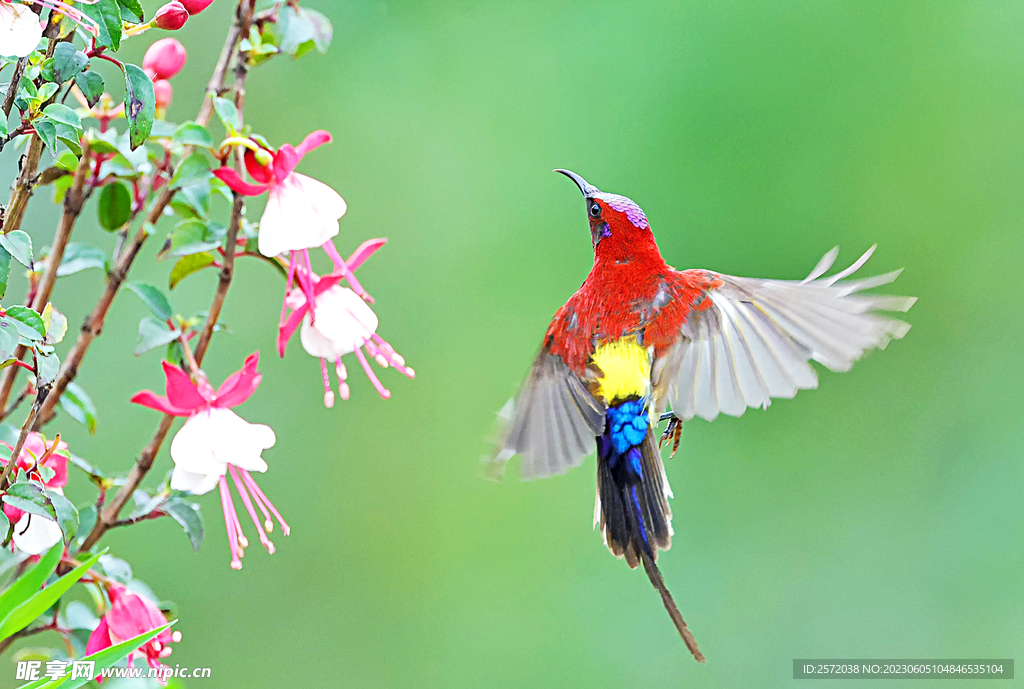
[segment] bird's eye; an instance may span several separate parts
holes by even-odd
[[[596,202],[591,205],[589,210],[590,216],[595,218],[599,217],[601,213],[601,208]]]

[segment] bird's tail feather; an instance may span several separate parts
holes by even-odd
[[[658,550],[669,549],[671,542],[671,516],[667,499],[671,494],[653,431],[649,431],[641,447],[642,475],[638,478],[616,470],[607,459],[598,458],[598,520],[608,548],[616,557],[623,557],[632,569],[642,564],[653,586],[659,591],[664,605],[684,642],[697,661],[702,663],[706,661],[665,584],[656,562]]]

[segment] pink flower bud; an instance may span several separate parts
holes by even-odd
[[[188,20],[189,14],[185,7],[181,2],[175,0],[164,5],[156,12],[153,22],[156,27],[167,30],[179,30]]]
[[[181,0],[186,9],[190,15],[199,13],[206,9],[210,5],[212,4],[213,0]]]
[[[153,80],[166,80],[175,76],[183,67],[187,58],[187,52],[180,42],[172,38],[163,38],[153,43],[147,51],[143,61],[143,66]]]
[[[154,82],[154,90],[155,106],[158,111],[164,111],[171,103],[173,96],[173,88],[169,81],[163,79],[159,79]]]

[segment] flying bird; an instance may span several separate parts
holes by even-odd
[[[811,359],[834,371],[846,371],[866,352],[903,337],[911,326],[881,312],[906,312],[917,298],[863,293],[869,289],[893,282],[901,271],[857,279],[852,278],[874,252],[873,246],[848,268],[825,278],[839,251],[829,251],[803,281],[742,278],[701,269],[678,271],[663,260],[644,211],[628,197],[602,192],[573,171],[554,170],[574,180],[585,199],[594,253],[593,267],[580,288],[553,316],[531,371],[515,400],[501,412],[506,425],[491,467],[500,471],[513,455],[520,455],[520,476],[528,480],[565,473],[597,450],[597,491],[594,520],[609,550],[632,568],[642,565],[688,649],[699,663],[706,661],[665,584],[656,562],[659,550],[668,550],[673,532],[668,500],[672,495],[654,430],[663,416],[670,424],[661,441],[674,436],[673,455],[679,443],[680,422],[698,416],[711,421],[721,413],[739,417],[749,407],[767,408],[773,398],[792,398],[798,390],[816,388],[818,381]]]

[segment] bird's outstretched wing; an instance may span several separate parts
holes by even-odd
[[[917,299],[910,297],[861,294],[865,290],[893,282],[901,271],[859,279],[849,279],[873,254],[874,245],[850,267],[830,277],[822,277],[831,267],[838,253],[838,247],[826,254],[805,280],[795,281],[744,278],[699,271],[682,271],[684,282],[709,284],[679,332],[679,341],[655,363],[653,374],[656,401],[661,408],[667,403],[681,420],[698,416],[712,421],[720,412],[739,417],[748,407],[768,407],[772,398],[792,398],[798,390],[817,387],[817,373],[808,363],[811,358],[834,371],[845,371],[869,349],[884,348],[890,340],[902,338],[910,328],[909,324],[878,312],[906,312]]]
[[[526,479],[540,478],[563,473],[580,464],[595,448],[595,437],[603,434],[605,419],[605,406],[591,395],[584,384],[558,356],[542,350],[516,400],[508,404],[502,412],[504,427],[496,455],[490,461],[489,474],[498,476],[512,455],[520,455],[519,477]]]

